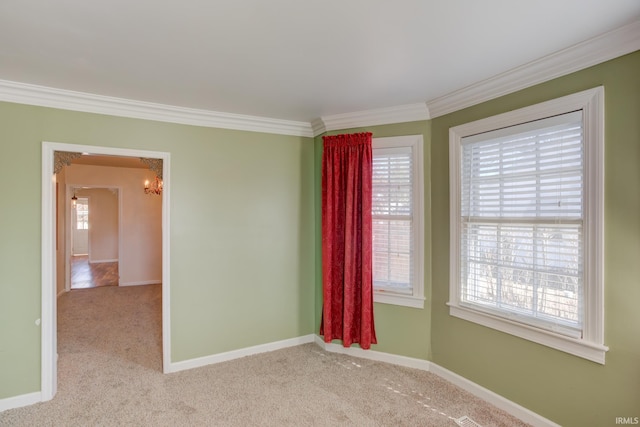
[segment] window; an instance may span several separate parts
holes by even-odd
[[[373,269],[374,301],[420,308],[424,306],[423,275],[423,172],[422,135],[373,139],[373,179],[372,195],[373,245]]]
[[[602,243],[603,204],[603,89],[595,89],[453,128],[450,132],[451,231],[450,314],[604,364],[603,325]]]

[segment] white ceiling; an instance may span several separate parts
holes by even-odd
[[[640,0],[543,0],[529,1],[497,0],[339,0],[310,1],[298,0],[106,0],[1,0],[0,11],[0,79],[114,97],[221,112],[306,122],[325,116],[423,102],[434,99],[640,19]]]

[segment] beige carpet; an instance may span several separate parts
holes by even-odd
[[[108,287],[73,291],[60,297],[58,304],[59,391],[52,401],[0,413],[0,426],[351,426],[456,426],[455,419],[467,416],[482,426],[525,426],[520,421],[427,372],[325,352],[313,343],[172,374],[161,374],[161,285],[127,287]]]

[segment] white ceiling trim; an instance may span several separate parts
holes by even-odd
[[[0,80],[0,101],[4,101],[32,105],[125,117],[207,127],[307,137],[313,137],[312,127],[309,123],[203,110],[152,103],[65,90],[4,80]]]
[[[435,99],[425,102],[333,115],[323,116],[310,123],[188,108],[85,93],[3,80],[0,80],[0,101],[10,102],[102,114],[207,127],[307,137],[313,137],[327,131],[414,121],[426,120],[456,111],[604,62],[640,49],[640,20],[599,36]]]
[[[427,102],[428,108],[433,118],[466,108],[559,77],[575,72],[635,51],[640,50],[640,20],[557,52],[464,88]]]
[[[323,118],[315,118],[311,123],[311,125],[314,137],[319,135],[327,131],[325,124],[322,119]]]
[[[401,123],[415,121],[428,120],[430,116],[426,103],[422,102],[419,103],[409,104],[391,107],[355,112],[326,116],[322,116],[319,121],[314,121],[312,125],[315,135],[327,131],[352,128],[356,127],[382,125],[396,123]]]

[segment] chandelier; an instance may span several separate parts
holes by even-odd
[[[149,180],[145,180],[144,186],[144,190],[145,194],[160,195],[161,195],[163,188],[163,183],[161,179],[157,176],[156,176],[154,181],[151,184]]]

